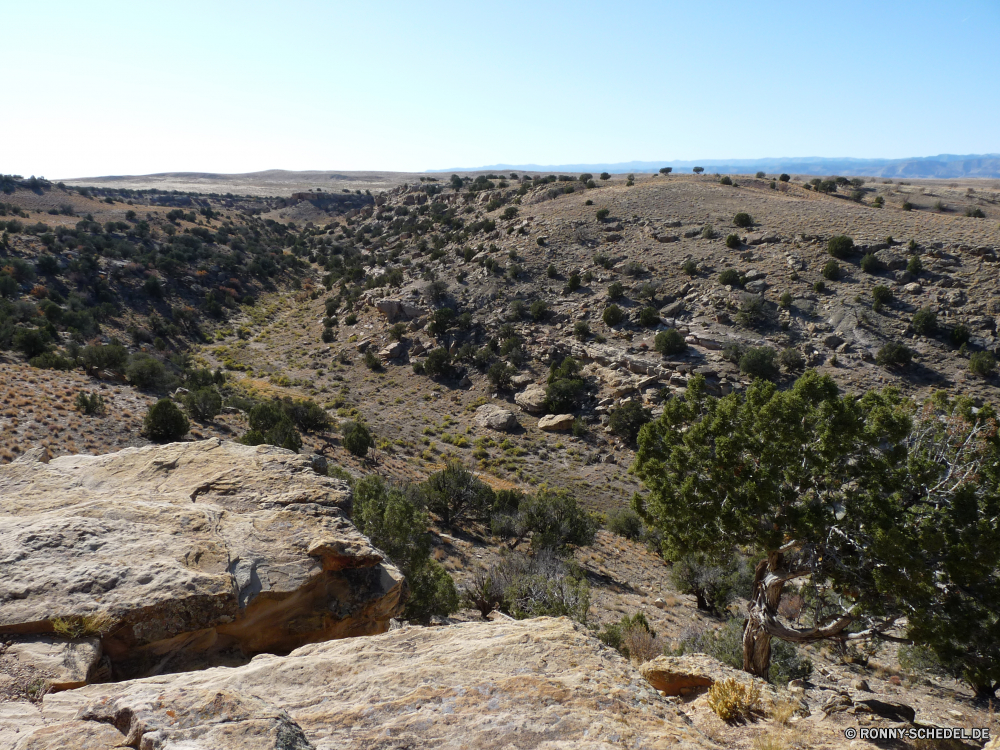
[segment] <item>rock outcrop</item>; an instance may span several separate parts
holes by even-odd
[[[284,657],[265,654],[236,669],[218,668],[84,688],[45,696],[35,729],[24,728],[18,750],[52,750],[65,747],[103,747],[182,748],[186,750],[349,749],[457,747],[489,749],[608,750],[612,747],[702,748],[715,746],[685,722],[675,707],[658,695],[624,659],[566,618],[540,618],[532,620],[469,623],[437,628],[406,627],[379,636],[309,644]]]
[[[515,416],[511,411],[498,406],[494,404],[485,404],[477,408],[475,414],[475,418],[477,426],[503,432],[509,432],[518,429],[519,425]]]
[[[0,468],[0,639],[45,635],[99,639],[100,658],[109,660],[115,678],[178,670],[202,659],[215,664],[219,654],[283,652],[314,641],[384,632],[406,599],[404,578],[347,520],[352,495],[344,482],[316,474],[309,459],[271,446],[245,446],[215,439],[122,451],[102,456],[75,455],[57,458],[47,464],[25,459]],[[37,641],[21,647],[27,660],[38,654],[40,676],[55,685],[79,682],[79,663],[70,676],[44,674],[51,642]]]
[[[729,667],[705,654],[695,653],[682,656],[660,656],[641,665],[640,672],[653,687],[666,695],[675,696],[684,695],[709,688],[714,682],[734,678],[741,682],[757,684],[765,695],[775,696],[775,690],[767,683],[752,676],[746,672]]]

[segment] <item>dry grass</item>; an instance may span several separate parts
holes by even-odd
[[[714,682],[708,691],[708,703],[710,708],[719,718],[728,723],[741,723],[764,713],[760,688],[754,683],[749,684],[741,682],[732,677],[725,680]]]
[[[98,636],[102,636],[111,630],[115,624],[114,618],[106,612],[100,612],[89,615],[73,616],[52,619],[51,623],[53,630],[57,635],[67,638],[76,638]]]

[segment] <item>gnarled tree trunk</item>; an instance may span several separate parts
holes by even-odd
[[[756,568],[752,592],[743,633],[743,669],[753,675],[768,681],[771,653],[771,637],[766,627],[767,620],[772,622],[777,612],[786,576],[776,573],[782,569],[784,560],[782,552],[770,552],[767,558],[759,562]]]

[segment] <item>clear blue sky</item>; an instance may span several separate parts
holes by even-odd
[[[1000,152],[1000,4],[999,0],[787,2],[426,2],[214,1],[135,2],[34,0],[5,4],[0,129],[0,172],[64,177],[180,171],[244,172],[271,168],[416,170],[501,163],[562,163],[804,156],[904,157],[949,153]]]

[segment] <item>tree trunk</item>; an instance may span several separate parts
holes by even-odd
[[[768,681],[771,653],[771,635],[766,631],[765,622],[775,617],[785,581],[784,577],[773,573],[783,567],[783,555],[779,552],[770,552],[767,559],[760,561],[756,567],[752,593],[748,609],[748,618],[745,624],[743,634],[743,669],[753,675]]]

